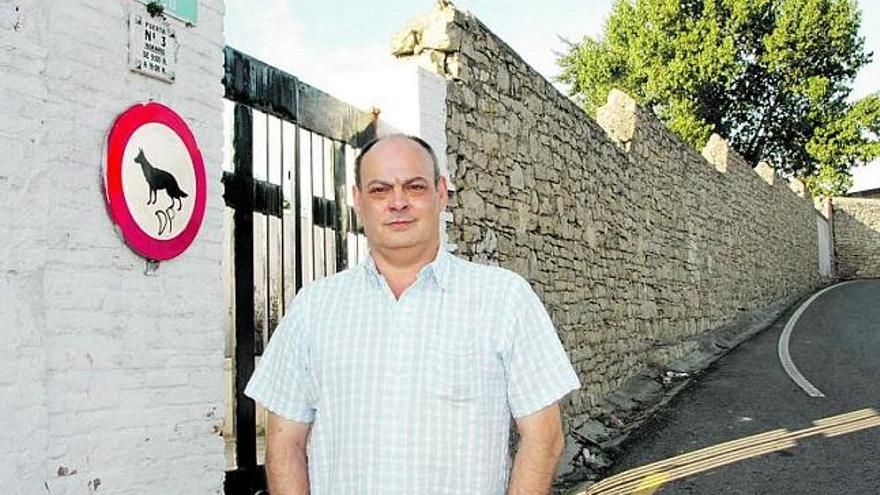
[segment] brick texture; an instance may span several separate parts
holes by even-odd
[[[216,433],[223,411],[223,349],[227,315],[222,286],[222,203],[221,186],[223,1],[200,0],[198,25],[189,27],[172,19],[180,44],[176,83],[169,84],[128,71],[128,13],[146,9],[135,1],[63,1],[18,0],[0,2],[0,146],[3,156],[0,166],[0,294],[0,363],[0,415],[5,419],[0,434],[0,494],[157,493],[221,493],[224,466],[223,441]],[[102,147],[114,118],[133,104],[154,99],[176,109],[193,129],[208,170],[208,206],[201,232],[189,250],[176,259],[161,264],[154,276],[145,276],[145,261],[128,249],[115,232],[105,208],[102,192]]]

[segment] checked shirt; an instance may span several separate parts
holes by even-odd
[[[308,449],[310,485],[312,495],[361,494],[456,494],[502,495],[507,487],[511,462],[508,446],[510,420],[538,411],[581,386],[542,303],[523,278],[509,270],[471,263],[440,250],[436,260],[423,268],[415,282],[397,300],[369,257],[356,267],[304,287],[277,328],[245,392],[274,413],[290,420],[312,423]]]

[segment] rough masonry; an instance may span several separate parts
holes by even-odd
[[[873,278],[880,277],[880,199],[856,198],[833,198],[832,203],[833,212],[834,246],[837,275],[844,278]]]
[[[450,207],[454,218],[448,232],[460,255],[475,261],[507,267],[526,277],[544,301],[584,385],[563,407],[575,428],[597,412],[594,408],[629,378],[648,368],[669,369],[670,363],[696,348],[699,336],[744,315],[811,290],[822,282],[818,272],[817,218],[821,218],[800,183],[787,184],[764,164],[754,169],[715,135],[701,154],[668,131],[661,122],[623,93],[613,92],[595,121],[527,64],[480,21],[442,1],[434,12],[412,22],[392,43],[397,57],[416,57],[447,79],[447,161],[457,191]]]

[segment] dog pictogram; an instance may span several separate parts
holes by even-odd
[[[159,226],[158,235],[166,233],[170,234],[173,227],[172,223],[175,216],[175,200],[177,200],[177,212],[182,208],[182,199],[189,195],[180,188],[176,179],[171,173],[156,167],[152,165],[145,155],[142,148],[134,160],[140,166],[149,188],[149,197],[146,205],[155,204],[157,200],[158,191],[165,190],[171,201],[171,205],[163,209],[159,209],[154,212],[159,221]]]

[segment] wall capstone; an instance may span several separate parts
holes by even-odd
[[[805,186],[803,182],[796,178],[791,178],[789,181],[789,187],[799,198],[809,199],[810,195]]]
[[[626,93],[617,89],[612,89],[607,98],[607,103],[597,110],[596,121],[605,131],[610,139],[626,150],[633,139],[635,134],[637,117],[637,105],[635,99]]]
[[[776,177],[775,171],[767,162],[761,161],[754,169],[757,174],[770,186],[774,185]]]
[[[713,165],[718,172],[726,173],[728,168],[728,162],[729,146],[726,140],[716,133],[713,133],[702,150],[702,155],[709,163]]]
[[[439,0],[436,8],[429,14],[417,17],[410,21],[405,28],[392,36],[392,54],[396,57],[417,56],[421,65],[434,70],[439,74],[454,79],[459,77],[460,62],[450,55],[461,51],[461,43],[464,32],[465,19],[463,14],[447,2]]]

